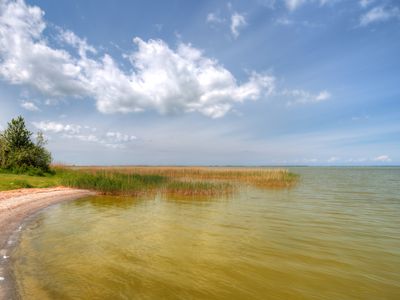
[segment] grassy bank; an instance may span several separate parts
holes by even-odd
[[[0,191],[10,190],[22,188],[43,188],[57,186],[62,185],[59,177],[54,175],[42,176],[33,176],[21,174],[15,174],[3,172],[0,175]]]
[[[116,195],[134,195],[155,192],[180,195],[220,195],[232,193],[238,185],[250,185],[263,188],[289,187],[297,182],[297,175],[291,173],[286,170],[280,169],[225,168],[187,167],[93,167],[78,168],[54,167],[54,174],[45,174],[45,176],[37,176],[19,175],[0,172],[0,190],[7,190],[19,188],[63,186],[94,190],[103,194]]]

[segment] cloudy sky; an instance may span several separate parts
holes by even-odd
[[[145,1],[78,1],[0,0],[0,129],[4,129],[11,118],[23,114],[31,131],[42,130],[49,141],[48,145],[56,162],[80,164],[281,165],[400,165],[400,2],[396,0],[296,0],[202,1],[193,0]]]

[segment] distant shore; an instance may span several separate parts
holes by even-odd
[[[10,238],[24,220],[26,218],[44,208],[60,202],[74,200],[86,196],[96,194],[92,191],[60,187],[54,188],[28,189],[23,189],[0,192],[0,299],[9,299],[8,295],[11,291],[7,289],[12,285],[11,283],[12,279],[9,275],[6,267],[9,256],[9,251],[14,241]]]

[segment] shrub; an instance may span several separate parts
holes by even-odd
[[[42,133],[38,132],[35,144],[32,140],[32,133],[26,128],[24,119],[21,115],[17,118],[8,123],[8,127],[0,135],[0,168],[11,170],[16,173],[27,173],[38,175],[42,175],[50,170],[51,156],[50,152],[44,147],[46,143]]]

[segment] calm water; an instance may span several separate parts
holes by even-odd
[[[40,213],[23,231],[20,244],[15,250],[12,259],[19,291],[23,299],[268,299],[400,299],[400,168],[294,168],[295,172],[300,173],[302,180],[298,186],[290,190],[271,190],[245,189],[232,199],[166,199],[158,196],[139,199],[127,198],[93,197],[54,206]]]

